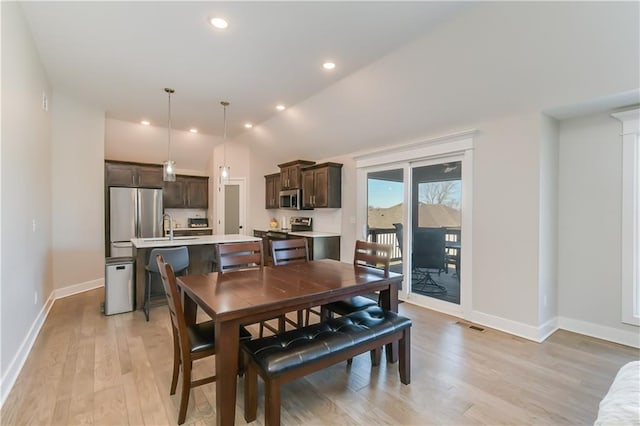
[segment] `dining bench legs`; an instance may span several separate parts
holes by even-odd
[[[245,372],[245,391],[244,416],[247,423],[257,418],[257,378],[259,374],[265,384],[265,424],[271,426],[280,425],[280,389],[281,385],[368,351],[372,351],[372,360],[379,359],[381,346],[399,342],[399,374],[401,383],[408,385],[410,381],[410,334],[411,320],[396,313],[384,310],[377,306],[373,307],[334,319],[276,335],[254,340],[242,342],[242,347],[247,357],[247,368]]]

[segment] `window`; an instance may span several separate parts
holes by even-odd
[[[640,202],[640,118],[640,109],[616,113],[611,115],[622,122],[622,224],[621,231],[622,257],[621,261],[622,271],[622,322],[635,325],[640,325]]]

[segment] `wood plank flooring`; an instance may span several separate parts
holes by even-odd
[[[404,303],[400,305],[401,312],[412,319],[412,383],[406,387],[399,382],[396,364],[371,367],[368,354],[356,357],[350,369],[343,363],[286,385],[282,389],[282,421],[283,425],[306,424],[399,424],[413,425],[444,424],[448,425],[499,424],[537,425],[592,424],[596,416],[599,402],[606,392],[618,369],[628,361],[640,358],[639,350],[564,331],[557,332],[541,345],[494,330],[476,331],[448,316]],[[172,340],[166,307],[155,307],[147,324],[141,311],[106,317],[99,312],[104,292],[95,290],[56,301],[29,357],[0,413],[1,425],[62,425],[85,424],[108,425],[176,425],[179,388],[176,396],[169,396],[172,362]],[[186,425],[215,424],[215,384],[192,389]],[[213,373],[213,359],[196,364],[195,376]],[[244,424],[242,402],[243,384],[239,382],[236,424]],[[258,419],[254,424],[262,424],[264,418],[263,393],[260,381]],[[250,330],[257,336],[257,327]]]

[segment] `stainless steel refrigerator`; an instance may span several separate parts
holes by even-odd
[[[130,240],[134,238],[143,238],[162,237],[163,231],[162,214],[163,216],[162,189],[110,187],[109,192],[110,216],[110,257],[128,257],[133,255],[133,249]]]

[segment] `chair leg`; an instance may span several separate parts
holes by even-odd
[[[246,356],[245,356],[241,346],[239,347],[238,362],[238,376],[241,377],[243,376],[246,370],[247,362]]]
[[[191,384],[191,375],[192,363],[190,359],[188,363],[183,361],[183,379],[178,420],[177,424],[183,424],[185,420],[189,399]]]
[[[257,372],[255,364],[249,360],[247,367],[244,380],[245,384],[244,395],[244,417],[246,422],[251,422],[257,419]]]
[[[410,327],[406,327],[404,331],[401,339],[399,343],[399,371],[401,383],[406,385],[410,384],[410,371],[411,367],[410,356]]]
[[[307,326],[309,325],[310,317],[310,308],[306,309],[305,318],[305,325]]]
[[[259,337],[261,338],[263,337],[264,329],[264,322],[262,321],[260,322],[259,331]]]
[[[278,317],[278,333],[283,333],[285,330],[286,332],[286,326],[285,315],[282,315]]]
[[[145,314],[146,320],[147,321],[149,321],[150,311],[150,305],[151,283],[151,272],[147,272],[147,278],[145,284],[145,300],[143,309]]]
[[[379,366],[381,358],[382,352],[382,348],[379,347],[371,351],[370,350],[371,360],[372,366]]]
[[[171,386],[170,391],[170,395],[174,395],[176,390],[179,373],[181,361],[181,357],[177,332],[173,329],[174,351],[174,357],[173,372]]]
[[[280,425],[280,408],[281,404],[280,397],[280,386],[277,380],[267,380],[266,386],[265,399],[265,422],[266,426],[275,426]]]
[[[297,328],[299,328],[303,326],[304,325],[303,320],[303,312],[302,310],[298,310],[297,313]]]

